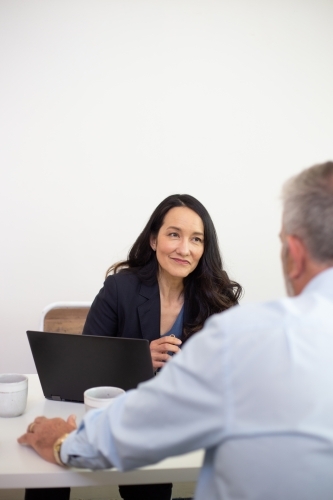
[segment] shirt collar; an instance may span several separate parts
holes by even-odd
[[[333,267],[329,267],[315,276],[305,287],[301,293],[301,294],[305,293],[305,294],[314,292],[319,291],[328,295],[333,296]]]

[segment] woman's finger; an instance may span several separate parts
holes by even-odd
[[[171,352],[176,353],[180,351],[180,348],[177,346],[172,344],[166,343],[155,347],[156,348],[151,348],[151,354],[153,355],[154,352],[159,353],[164,353]]]
[[[182,345],[182,341],[176,337],[170,336],[164,336],[166,337],[161,337],[158,339],[156,339],[149,344],[152,346],[157,346],[162,345],[166,343],[178,345]]]

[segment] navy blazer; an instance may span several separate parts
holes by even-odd
[[[159,288],[157,281],[154,285],[148,285],[144,283],[133,272],[127,271],[111,275],[107,277],[102,288],[93,302],[89,311],[83,331],[83,335],[90,335],[109,336],[133,338],[143,338],[150,341],[160,338],[160,318],[161,312]],[[186,300],[184,306],[184,322],[188,320],[188,305]]]

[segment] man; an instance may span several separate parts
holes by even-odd
[[[284,205],[281,236],[282,246],[281,257],[289,298],[255,305],[245,305],[214,316],[207,321],[201,333],[194,336],[155,379],[120,397],[108,409],[89,412],[77,430],[72,415],[68,420],[37,418],[18,441],[33,447],[44,459],[55,462],[55,457],[66,465],[78,467],[101,468],[115,467],[126,470],[156,462],[168,456],[205,448],[206,453],[196,492],[196,500],[239,499],[327,500],[333,498],[333,189],[333,161],[304,170],[286,184],[283,195]],[[69,437],[59,440],[54,454],[54,443],[67,432]],[[60,455],[56,455],[61,443]]]

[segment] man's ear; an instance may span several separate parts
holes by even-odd
[[[288,275],[291,280],[296,280],[301,277],[305,270],[306,264],[306,249],[302,241],[296,236],[288,235],[286,238],[289,251],[289,264]]]

